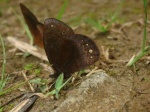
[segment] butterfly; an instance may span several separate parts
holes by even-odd
[[[88,66],[93,64],[99,59],[100,53],[98,48],[94,41],[88,37],[84,35],[79,34],[75,34],[72,28],[66,24],[61,21],[54,18],[47,18],[44,22],[43,24],[37,20],[37,19],[31,11],[22,4],[20,2],[20,7],[25,20],[34,38],[35,42],[35,44],[41,47],[44,47],[45,51],[49,61],[52,65],[55,71],[55,75],[57,76],[61,73],[64,73],[64,76],[67,77],[71,76],[71,74],[75,72],[83,69]]]

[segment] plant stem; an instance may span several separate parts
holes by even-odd
[[[6,89],[1,92],[0,91],[0,96],[1,96],[10,92],[14,90],[27,83],[29,81],[24,81],[26,82],[22,82],[12,87],[10,87]]]
[[[144,54],[145,51],[146,43],[147,31],[146,33],[147,21],[147,0],[143,0],[144,6],[145,19],[144,22],[145,26],[144,24],[144,34],[142,46],[142,49],[141,49]]]
[[[147,33],[146,29],[147,25],[147,0],[143,0],[144,6],[144,11],[145,15],[144,22],[144,32],[142,45],[140,53],[132,59],[129,60],[132,60],[128,62],[127,65],[128,66],[132,66],[134,64],[141,58],[146,54],[148,54],[148,50],[150,49],[150,46],[146,47]]]
[[[1,81],[0,86],[0,92],[3,88],[3,85],[5,72],[6,60],[6,56],[4,44],[3,40],[1,35],[0,34],[1,45],[2,43],[3,55],[3,60],[2,69],[2,73],[0,83]]]
[[[134,57],[134,58],[131,62],[126,65],[128,66],[132,66],[134,64],[147,53],[142,51],[138,54],[138,55]]]
[[[68,0],[64,0],[64,2],[56,18],[59,20],[61,20],[64,13],[68,4]]]

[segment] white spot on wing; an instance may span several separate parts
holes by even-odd
[[[92,53],[94,51],[91,49],[90,48],[89,53]]]
[[[51,26],[52,27],[54,27],[53,23]]]

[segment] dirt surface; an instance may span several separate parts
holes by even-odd
[[[131,57],[139,52],[141,47],[144,27],[143,20],[144,16],[143,11],[143,5],[142,0],[137,0],[127,1],[123,2],[121,7],[118,11],[118,7],[121,5],[121,0],[110,0],[112,1],[104,0],[70,0],[66,10],[61,21],[65,22],[73,28],[74,28],[76,33],[84,34],[94,39],[97,44],[99,48],[101,53],[101,57],[99,61],[96,65],[101,69],[105,70],[107,74],[116,79],[120,85],[125,87],[130,93],[131,98],[124,106],[121,112],[150,112],[150,55],[144,56],[141,60],[136,63],[134,67],[126,67],[127,62]],[[18,1],[11,0],[8,2],[0,2],[0,32],[3,37],[5,43],[7,59],[6,68],[6,72],[9,78],[5,88],[18,83],[24,81],[23,77],[19,72],[23,70],[23,67],[27,64],[31,63],[35,64],[39,68],[43,69],[38,63],[47,63],[33,56],[31,56],[24,58],[23,53],[18,50],[14,52],[14,46],[9,43],[5,38],[9,35],[14,36],[18,38],[28,42],[28,39],[24,30],[20,22],[12,11],[9,7],[13,8],[20,16],[21,14]],[[63,0],[55,1],[57,0],[45,0],[41,1],[33,0],[28,1],[22,0],[20,1],[27,6],[37,17],[42,23],[46,18],[51,17],[56,17],[58,13],[63,2]],[[119,12],[116,21],[112,25],[109,32],[104,34],[96,30],[90,25],[85,22],[85,18],[92,17],[98,19],[105,18],[109,20],[111,15],[116,12]],[[39,112],[41,108],[47,110],[53,110],[66,98],[62,96],[59,100],[52,100],[51,98],[43,99],[39,98],[35,103],[34,108],[39,108]],[[28,84],[6,95],[0,96],[0,105],[5,103],[12,99],[16,96],[29,91]],[[49,78],[49,73],[42,70],[40,74],[36,75],[36,77]],[[147,44],[150,45],[150,22],[147,28]],[[18,102],[14,102],[9,105],[7,105],[4,109],[6,112],[14,107]],[[0,43],[0,70],[1,72],[2,61],[2,48]],[[108,48],[109,58],[108,60],[104,55]],[[69,89],[67,89],[62,91],[63,95],[66,94]],[[71,21],[71,18],[79,17],[75,21]],[[28,73],[28,77],[32,77],[32,74]],[[148,10],[148,15],[150,15],[150,10]],[[148,7],[150,7],[150,3],[149,1]],[[72,89],[74,87],[69,87]]]

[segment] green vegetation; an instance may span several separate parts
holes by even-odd
[[[101,32],[104,33],[108,31],[109,31],[109,29],[116,20],[117,18],[118,13],[116,12],[117,13],[113,13],[115,14],[111,16],[109,20],[109,22],[105,23],[107,20],[108,19],[95,20],[91,18],[86,19],[85,22],[89,23],[90,25],[97,29]]]
[[[29,82],[32,83],[37,84],[39,88],[42,93],[46,93],[48,90],[48,83],[49,83],[47,79],[46,79],[37,78],[33,79]]]
[[[4,43],[1,35],[0,34],[1,45],[2,43],[3,55],[3,59],[2,70],[0,82],[0,93],[1,93],[6,84],[7,80],[7,77],[5,75],[6,61],[6,53]]]
[[[61,20],[64,13],[68,4],[68,0],[64,0],[64,2],[61,8],[58,13],[57,17],[55,17],[59,20]]]
[[[72,27],[73,26],[78,26],[82,21],[81,22],[82,15],[80,14],[78,15],[74,17],[73,17],[66,22],[69,23],[70,23]]]
[[[50,92],[49,92],[45,95],[49,96],[50,95],[55,95],[55,96],[58,100],[59,96],[59,93],[62,88],[71,80],[72,76],[65,82],[63,83],[64,78],[64,74],[63,73],[61,74],[60,75],[57,79],[55,83],[55,89]]]
[[[122,0],[122,1],[118,7],[116,11],[117,12],[112,12],[113,15],[112,15],[108,18],[103,19],[99,20],[97,20],[93,18],[88,18],[84,21],[86,22],[92,26],[97,29],[101,32],[104,33],[110,30],[110,28],[112,25],[117,19],[119,13],[122,7],[122,3],[123,4],[125,0]]]
[[[26,84],[28,81],[24,81],[26,82],[21,82],[19,83],[14,86],[4,89],[2,89],[4,90],[0,92],[0,96],[5,95],[3,94],[7,94],[12,91],[13,91]]]
[[[144,22],[144,32],[142,44],[141,49],[141,51],[139,52],[140,53],[135,56],[133,56],[127,64],[127,66],[132,66],[133,65],[140,59],[145,55],[150,53],[149,51],[150,49],[150,45],[148,46],[146,46],[147,34],[147,30],[146,32],[147,26],[147,7],[148,5],[147,0],[143,0],[144,8],[145,19]]]
[[[0,112],[3,112],[3,108],[0,108]]]
[[[30,63],[25,65],[24,64],[24,68],[23,66],[24,70],[29,70],[33,69],[34,65],[35,64]]]
[[[49,92],[48,91],[48,81],[44,79],[38,78],[36,78],[30,81],[30,83],[33,83],[38,84],[39,88],[41,91],[43,93],[47,96],[51,95],[55,95],[55,96],[58,100],[59,96],[59,93],[62,88],[70,81],[72,77],[70,77],[67,81],[63,83],[64,79],[64,74],[62,74],[64,73],[60,74],[56,81],[54,86],[54,90],[53,90]]]
[[[89,18],[84,21],[88,23],[89,23],[89,24],[99,30],[99,31],[104,33],[108,31],[110,26],[111,25],[106,25],[106,26],[101,23],[105,21],[104,20],[98,21],[97,21],[93,19]]]
[[[0,2],[9,2],[11,0],[1,0]]]
[[[41,68],[37,68],[36,65],[35,65],[31,63],[24,65],[23,69],[24,67],[24,70],[27,70],[30,74],[34,74],[37,75],[41,73]]]

